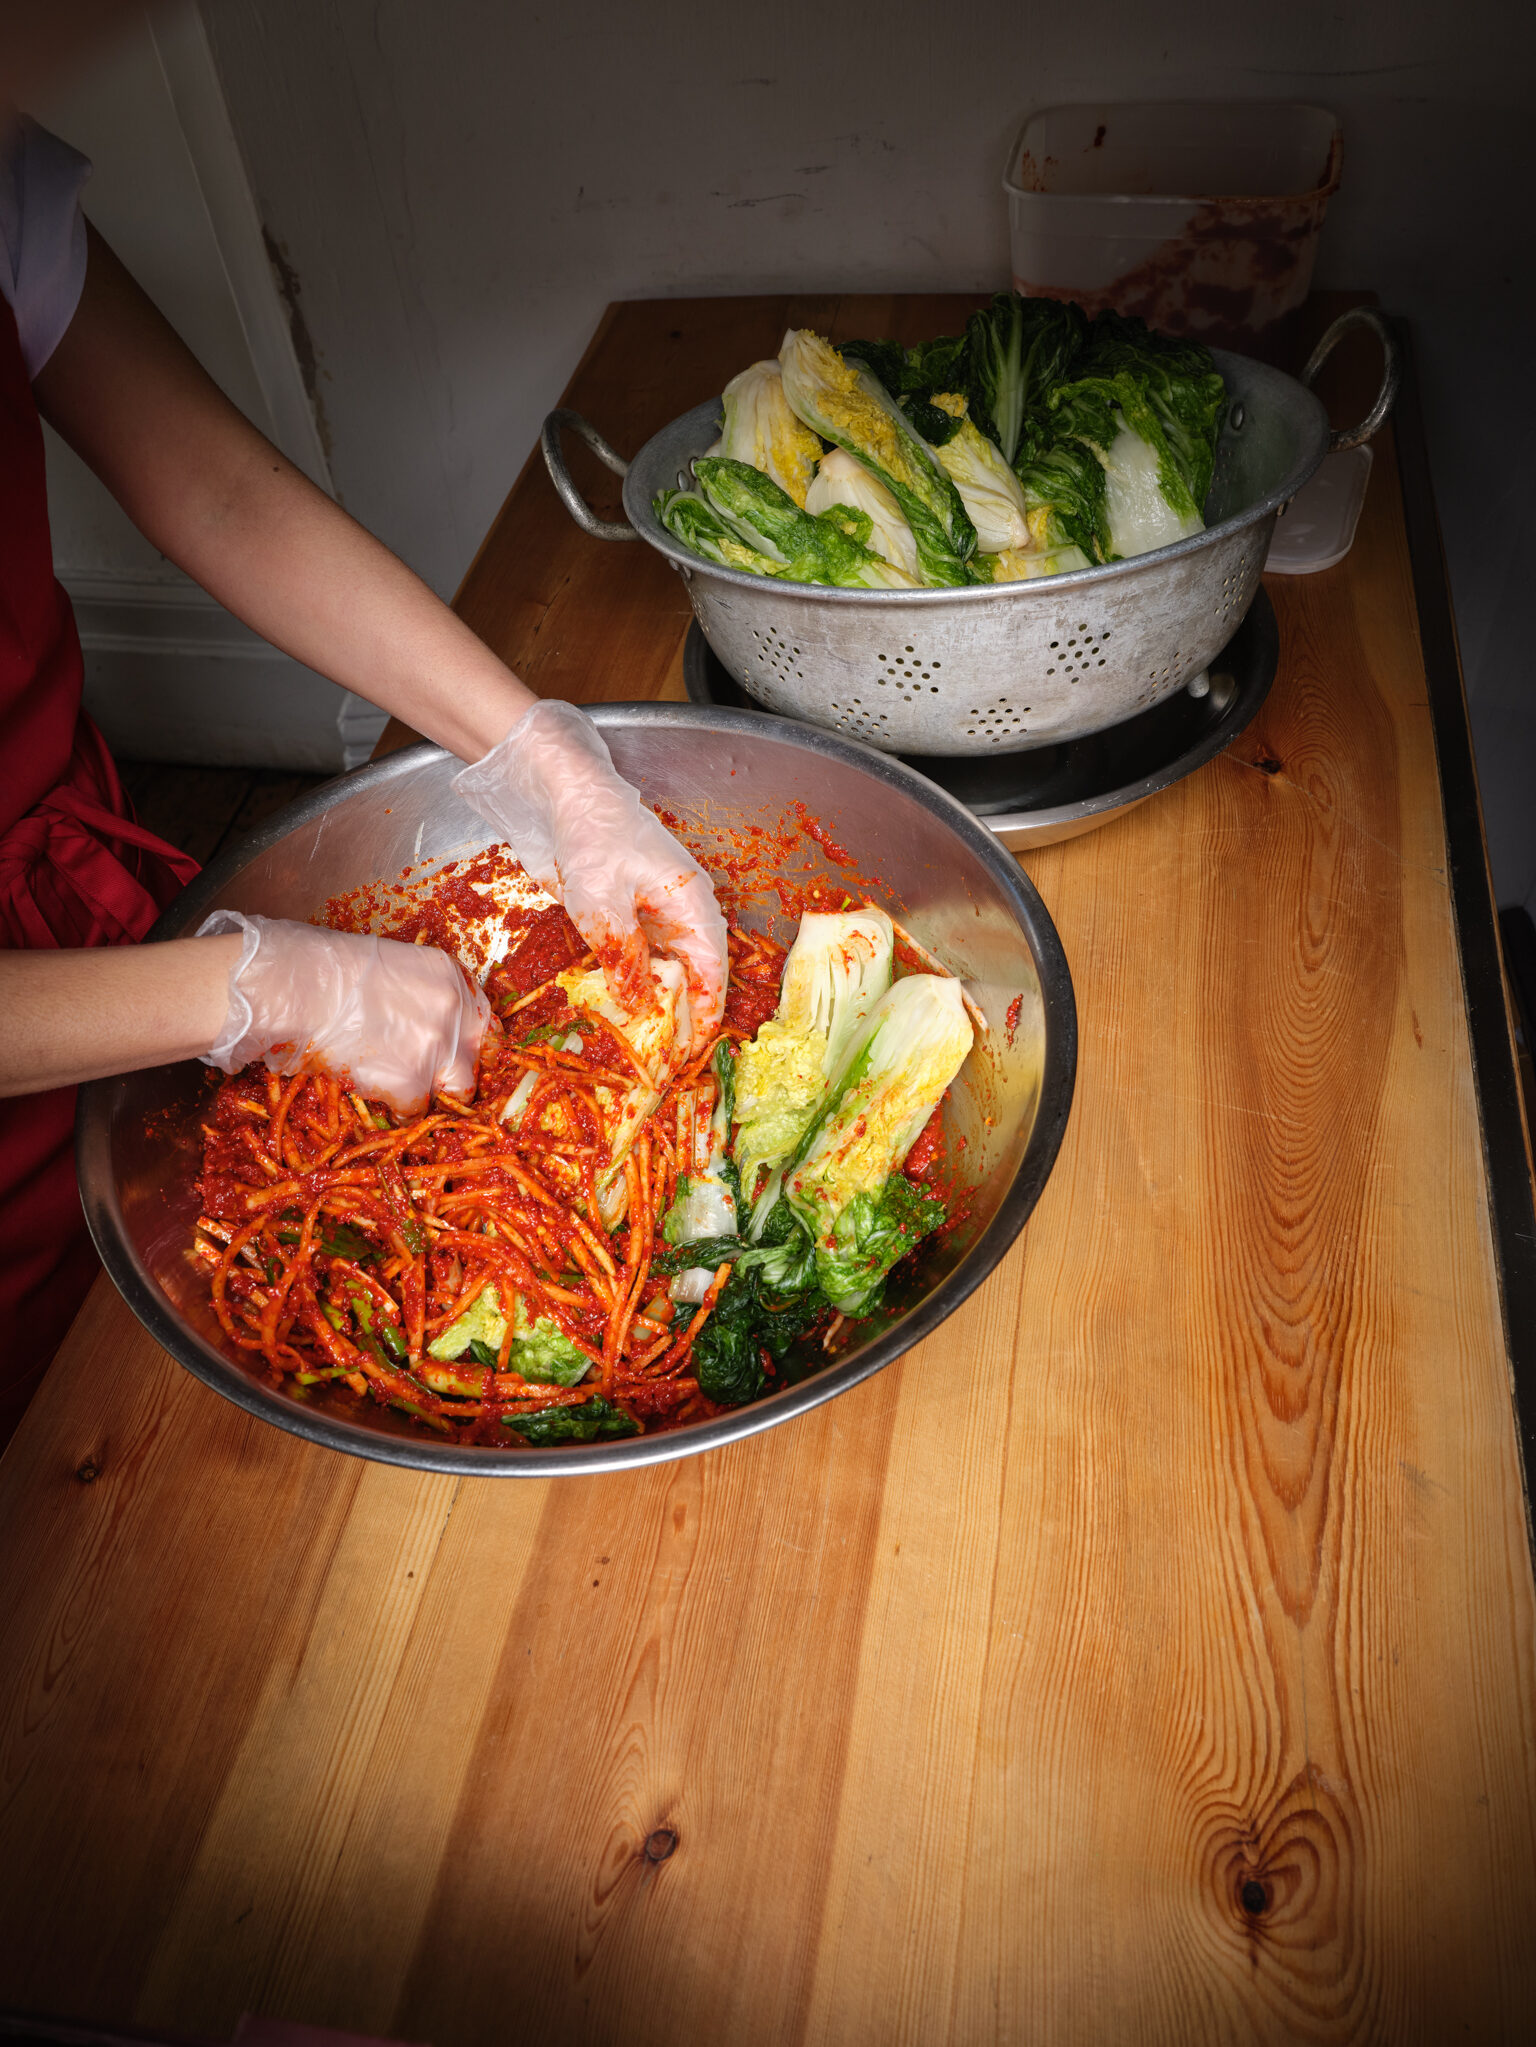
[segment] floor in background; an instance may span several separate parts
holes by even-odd
[[[204,865],[284,805],[329,778],[323,776],[247,768],[189,767],[181,763],[119,762],[120,775],[143,825]]]

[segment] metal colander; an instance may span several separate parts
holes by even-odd
[[[1357,445],[1386,418],[1396,386],[1395,350],[1379,316],[1359,308],[1333,323],[1299,381],[1247,357],[1213,350],[1227,393],[1203,533],[1151,553],[1069,574],[1003,585],[894,591],[832,589],[768,579],[715,566],[682,547],[654,516],[651,501],[663,489],[691,484],[690,465],[717,438],[721,401],[704,402],[657,433],[627,465],[579,414],[557,410],[544,422],[543,451],[554,485],[579,525],[599,538],[648,540],[683,575],[700,628],[725,669],[764,707],[902,754],[970,755],[1023,750],[1099,732],[1137,715],[1199,679],[1245,615],[1259,584],[1275,520],[1331,449]],[[1345,328],[1364,323],[1379,333],[1388,360],[1370,415],[1357,428],[1330,436],[1326,411],[1308,387]],[[563,462],[558,435],[575,430],[623,481],[625,523],[600,520],[581,497]]]

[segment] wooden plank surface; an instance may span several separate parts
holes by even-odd
[[[1063,935],[1081,1012],[1079,1091],[1060,1161],[1024,1236],[990,1282],[908,1359],[803,1420],[731,1449],[623,1478],[520,1483],[431,1479],[326,1455],[245,1418],[176,1369],[100,1286],[0,1468],[0,2003],[226,2037],[243,2009],[456,2047],[495,2042],[1525,2041],[1536,2028],[1536,1611],[1425,688],[1390,437],[1383,439],[1355,552],[1325,576],[1274,584],[1282,673],[1261,718],[1219,761],[1107,829],[1026,861]],[[676,695],[684,592],[649,550],[584,540],[531,465],[465,583],[464,614],[540,688],[579,697]],[[799,322],[917,337],[951,322],[951,301],[771,301],[619,307],[569,395],[625,451]],[[592,465],[593,502],[616,509],[613,481]]]

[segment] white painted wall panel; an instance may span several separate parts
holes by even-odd
[[[36,114],[90,156],[97,169],[84,194],[87,213],[234,402],[323,486],[329,475],[294,359],[283,307],[261,244],[260,225],[197,12],[186,5],[135,29]],[[87,705],[120,757],[336,770],[365,759],[385,720],[381,713],[271,649],[215,604],[146,541],[87,467],[51,431],[46,433],[55,564],[75,604],[85,655]]]

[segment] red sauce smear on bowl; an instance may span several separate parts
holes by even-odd
[[[929,1182],[943,1158],[944,1141],[942,1103],[934,1112],[917,1138],[908,1154],[902,1171],[909,1180],[921,1184]]]
[[[803,802],[797,800],[792,806],[804,835],[819,845],[833,863],[838,866],[851,869],[857,865],[855,857],[833,839],[828,831],[809,812]]]

